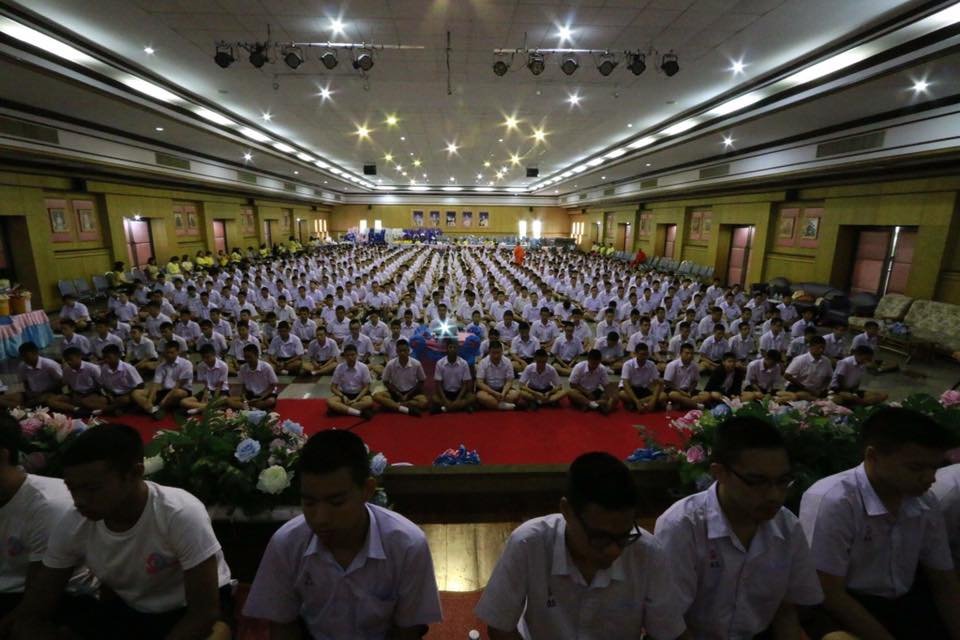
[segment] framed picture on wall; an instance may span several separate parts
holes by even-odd
[[[446,227],[455,227],[456,225],[457,211],[447,211],[445,219],[446,219]]]
[[[51,224],[51,229],[53,233],[64,233],[69,231],[65,209],[60,208],[49,209]]]
[[[702,216],[701,212],[691,212],[690,218],[689,239],[694,240],[701,240],[701,232]]]
[[[463,211],[461,215],[462,225],[464,227],[472,227],[472,221],[473,215],[472,211]]]
[[[638,234],[641,237],[647,237],[651,234],[653,225],[652,223],[653,215],[648,213],[644,213],[640,215],[639,221]]]
[[[78,239],[82,241],[98,240],[100,237],[95,210],[92,202],[82,201],[73,201],[73,206],[77,219]]]
[[[73,226],[71,222],[69,211],[65,200],[46,200],[45,205],[47,210],[51,232],[51,242],[70,242],[74,240]]]
[[[199,227],[198,216],[196,211],[188,210],[186,213],[186,223],[188,234],[195,235],[199,233]]]
[[[412,212],[413,227],[418,228],[422,228],[424,223],[424,212],[421,210],[416,210]]]
[[[708,240],[712,230],[712,212],[702,212],[700,239],[703,240]]]
[[[489,227],[489,212],[484,211],[480,211],[478,215],[478,227]]]
[[[780,211],[775,242],[777,246],[792,246],[795,244],[796,224],[799,211],[796,209],[785,209]]]
[[[176,235],[184,235],[186,232],[186,224],[185,217],[183,211],[179,208],[174,208],[174,221],[175,231]]]
[[[429,214],[431,226],[436,227],[440,226],[440,211],[430,211]]]
[[[812,248],[817,246],[819,237],[819,231],[823,209],[805,209],[799,230],[797,244],[802,247]]]

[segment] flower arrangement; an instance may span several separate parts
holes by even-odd
[[[10,413],[19,422],[24,440],[23,451],[25,455],[23,463],[26,470],[31,473],[58,477],[62,476],[60,458],[65,446],[78,434],[99,423],[95,418],[88,421],[72,418],[62,413],[52,412],[45,406],[32,409],[14,408]]]

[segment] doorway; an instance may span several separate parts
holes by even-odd
[[[308,221],[303,219],[297,219],[297,231],[298,235],[297,239],[301,244],[305,244],[305,230],[307,231],[307,235],[309,235]]]
[[[225,255],[227,251],[225,221],[223,220],[213,220],[213,231],[215,250],[218,253],[222,251]]]
[[[268,249],[272,249],[273,245],[271,229],[271,220],[263,220],[263,228],[262,239]]]
[[[856,247],[850,275],[850,293],[863,292],[882,296],[888,293],[906,293],[912,263],[917,233],[917,227],[877,227],[858,229],[856,237]]]
[[[614,248],[618,251],[625,251],[626,249],[627,237],[629,233],[629,224],[625,223],[617,223],[616,232],[614,244]]]
[[[666,258],[670,259],[674,258],[675,248],[676,242],[677,226],[675,223],[670,225],[665,225],[665,230],[664,241],[662,249],[662,255]]]
[[[151,229],[148,220],[138,220],[126,218],[124,222],[125,235],[127,244],[129,264],[133,267],[139,267],[146,265],[150,258],[154,257],[154,253]]]
[[[749,257],[755,230],[755,226],[736,226],[731,229],[731,240],[727,263],[727,286],[738,284],[744,287],[749,261]]]
[[[17,281],[16,273],[14,269],[12,253],[11,252],[8,239],[13,237],[10,227],[12,226],[11,222],[5,217],[0,217],[0,278],[7,279],[13,282]]]

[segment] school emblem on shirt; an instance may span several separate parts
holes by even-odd
[[[722,568],[723,564],[719,554],[715,546],[710,546],[708,552],[708,557],[709,567],[715,569]]]
[[[12,558],[21,555],[26,549],[22,540],[15,536],[11,536],[7,538],[5,544],[7,556]]]
[[[150,575],[156,575],[162,571],[178,565],[178,562],[176,558],[165,556],[157,552],[154,552],[149,555],[146,560],[146,572]]]

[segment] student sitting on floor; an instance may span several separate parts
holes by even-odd
[[[786,393],[794,400],[813,400],[825,397],[833,374],[833,369],[828,358],[824,357],[825,340],[819,336],[811,336],[807,353],[795,357],[785,371],[784,376],[788,383]]]
[[[628,468],[608,453],[593,452],[579,456],[570,466],[559,513],[528,521],[512,533],[474,612],[487,626],[490,640],[602,638],[613,639],[640,638],[644,631],[657,640],[678,638],[684,631],[682,612],[670,572],[670,559],[655,538],[636,524],[639,493]]]
[[[534,353],[534,362],[526,366],[519,379],[522,394],[531,409],[535,410],[544,405],[556,406],[562,398],[566,396],[567,392],[563,387],[558,373],[554,367],[548,363],[548,354],[545,349],[541,348]]]
[[[883,361],[878,358],[880,346],[880,326],[875,320],[868,320],[864,325],[864,331],[853,337],[851,344],[851,350],[861,345],[868,346],[874,351],[874,358],[868,369],[875,373],[883,373],[895,371],[899,368],[899,364]]]
[[[519,335],[513,338],[510,345],[509,355],[516,373],[519,374],[530,364],[534,361],[535,352],[540,348],[539,342],[530,335],[530,326],[527,322],[523,321],[519,323]]]
[[[321,325],[315,329],[315,337],[309,344],[307,354],[310,360],[309,364],[304,363],[304,370],[315,376],[332,375],[338,364],[338,359],[341,352],[335,341],[327,335],[325,326]]]
[[[245,362],[240,368],[238,374],[241,384],[242,398],[230,397],[227,402],[228,406],[236,410],[255,409],[269,411],[273,410],[276,404],[278,393],[278,379],[272,366],[266,361],[260,358],[260,350],[256,344],[249,344],[242,349]]]
[[[478,363],[476,377],[476,396],[477,404],[484,409],[493,410],[514,410],[522,401],[519,391],[514,386],[514,370],[510,361],[503,357],[503,348],[502,343],[495,341],[490,344],[489,354]]]
[[[102,358],[102,352],[104,347],[109,344],[114,344],[123,350],[124,346],[123,340],[118,336],[110,332],[109,322],[106,317],[98,317],[94,324],[95,330],[94,336],[90,341],[90,346],[92,351],[91,358],[92,362],[100,362]]]
[[[783,322],[778,318],[773,318],[770,322],[770,329],[762,334],[759,343],[759,352],[765,353],[771,350],[777,350],[782,356],[787,353],[791,342],[789,336],[783,329]]]
[[[432,407],[434,413],[454,412],[464,410],[472,412],[475,399],[473,391],[473,377],[466,361],[458,355],[459,350],[458,339],[446,337],[443,341],[447,356],[436,363],[434,380],[437,382]]]
[[[67,319],[60,320],[60,330],[63,336],[59,344],[60,357],[63,358],[63,352],[67,349],[73,347],[80,349],[83,359],[89,359],[92,353],[92,348],[87,337],[77,333],[74,321]]]
[[[46,403],[49,408],[80,418],[88,417],[93,411],[105,408],[107,404],[106,400],[100,392],[100,367],[90,362],[82,360],[80,349],[71,346],[64,352],[63,381],[67,389],[67,394],[60,393],[49,396]]]
[[[783,384],[782,371],[782,357],[779,351],[773,350],[765,351],[762,358],[758,358],[749,363],[746,369],[741,396],[742,402],[747,402],[777,395],[782,391]]]
[[[642,413],[655,410],[664,404],[663,382],[660,378],[660,373],[656,365],[648,359],[649,353],[648,345],[640,341],[635,348],[635,357],[628,360],[622,364],[621,377],[619,385],[619,396],[626,409]]]
[[[787,359],[786,361],[787,365],[795,358],[806,353],[809,349],[811,341],[814,337],[818,337],[816,327],[807,327],[804,331],[803,336],[791,340],[788,348]]]
[[[602,362],[602,353],[597,349],[593,349],[588,353],[586,361],[579,362],[574,366],[569,378],[569,390],[568,395],[573,406],[584,411],[594,410],[606,415],[613,411],[617,405],[616,383],[609,383],[608,378],[610,371]]]
[[[705,393],[709,394],[709,399],[705,404],[712,406],[722,403],[724,398],[738,398],[742,392],[742,386],[745,374],[744,369],[738,366],[736,357],[731,351],[722,355],[721,366],[713,370],[705,387]]]
[[[700,347],[699,356],[699,365],[701,372],[711,372],[721,367],[723,355],[729,352],[729,343],[725,335],[726,330],[724,324],[716,323],[713,328],[713,334],[705,338]]]
[[[219,358],[213,344],[204,344],[200,349],[201,361],[196,368],[196,378],[202,385],[201,391],[182,400],[181,405],[187,409],[187,414],[192,415],[202,412],[208,404],[218,399],[229,395],[229,385],[228,380],[229,372],[226,363]]]
[[[563,323],[564,333],[554,340],[551,353],[554,357],[553,365],[561,376],[569,376],[574,366],[580,358],[584,351],[583,343],[574,336],[574,326],[572,322],[567,321]]]
[[[33,342],[23,342],[18,349],[20,360],[16,368],[18,379],[24,389],[20,392],[7,392],[0,396],[0,408],[12,409],[19,407],[34,407],[47,404],[50,397],[61,392],[63,383],[63,374],[61,365],[51,359],[40,356],[39,350]]]
[[[679,606],[683,612],[690,640],[721,638],[801,638],[801,630],[796,607],[818,605],[824,599],[804,533],[798,519],[783,505],[794,478],[781,432],[767,421],[751,416],[736,416],[718,426],[710,469],[716,481],[706,490],[678,501],[656,520],[655,534],[670,558],[671,574],[678,591]]]
[[[194,372],[192,363],[187,359],[180,357],[180,345],[175,341],[170,341],[165,344],[163,360],[156,369],[153,380],[145,389],[137,389],[132,392],[133,400],[156,420],[162,419],[166,411],[172,411],[179,407],[182,400],[191,394]]]
[[[752,328],[748,323],[742,322],[737,326],[737,332],[733,337],[729,339],[729,346],[730,350],[734,355],[737,361],[738,367],[745,368],[749,362],[753,359],[753,355],[757,352],[757,341],[752,332]]]
[[[91,321],[91,318],[87,307],[82,303],[77,301],[76,296],[72,294],[65,294],[63,298],[64,305],[61,309],[59,315],[60,319],[68,319],[74,322],[76,330],[82,333],[87,329]]]
[[[833,325],[831,332],[824,336],[825,344],[824,354],[830,359],[832,365],[836,366],[837,362],[848,355],[850,348],[846,338],[848,328],[846,323],[838,322]]]
[[[117,415],[135,402],[132,396],[133,391],[144,388],[144,382],[136,368],[129,363],[122,361],[120,351],[115,345],[109,345],[103,349],[103,362],[100,366],[100,385],[106,400],[106,406],[99,410],[94,410],[93,414]],[[143,411],[149,412],[150,406],[144,401]]]
[[[816,324],[814,318],[816,311],[814,307],[805,307],[799,319],[791,325],[791,338],[796,338],[804,336],[806,328],[816,328]]]
[[[678,407],[685,409],[694,409],[699,407],[708,399],[709,395],[698,391],[700,372],[698,365],[694,361],[694,346],[688,342],[680,346],[680,356],[668,363],[665,369],[663,378],[668,402],[676,403]]]
[[[272,639],[327,638],[335,639],[384,638],[408,639],[421,638],[431,625],[442,620],[439,597],[428,543],[420,528],[396,512],[369,504],[378,483],[370,474],[368,456],[362,439],[347,430],[326,430],[312,436],[300,452],[298,474],[303,514],[286,523],[272,536],[261,561],[243,610],[246,617],[270,620]]]
[[[128,362],[133,365],[140,374],[152,378],[154,372],[159,363],[159,356],[154,342],[144,334],[143,326],[134,323],[130,329],[130,339],[127,343],[125,354]]]
[[[76,568],[87,565],[110,595],[93,602],[65,626],[81,637],[103,640],[205,639],[221,618],[221,603],[230,604],[231,576],[204,505],[187,491],[144,481],[142,436],[128,425],[104,424],[81,433],[64,453],[62,461],[65,482],[77,507],[67,512],[50,534],[42,566],[29,582],[15,625],[15,637],[52,638],[52,614]]]
[[[872,414],[862,423],[860,436],[864,449],[864,462],[857,467],[819,480],[804,493],[800,507],[800,516],[825,596],[824,607],[803,626],[811,639],[818,639],[828,632],[842,630],[861,638],[960,638],[960,584],[953,563],[943,516],[935,496],[929,490],[948,449],[957,445],[949,430],[924,414],[903,408],[883,407]]]
[[[837,364],[832,377],[829,390],[834,402],[848,406],[859,406],[879,404],[887,400],[887,394],[860,389],[860,383],[865,372],[873,358],[873,351],[869,346],[861,345],[853,349],[852,355],[842,358]]]
[[[286,321],[280,321],[277,326],[277,335],[273,338],[267,351],[269,359],[279,375],[289,375],[295,377],[301,373],[303,362],[304,347],[299,338],[291,333],[290,324]]]
[[[597,348],[601,353],[601,360],[604,365],[614,371],[619,370],[622,366],[624,362],[628,360],[619,335],[616,331],[610,331],[602,340],[598,339],[597,344]]]
[[[429,400],[423,392],[425,373],[421,363],[410,356],[410,344],[402,338],[396,342],[396,357],[387,362],[382,375],[384,388],[374,393],[373,399],[382,408],[408,415],[418,416],[429,407]]]
[[[338,364],[333,373],[331,383],[331,396],[328,400],[328,415],[342,415],[361,416],[368,420],[373,414],[373,399],[370,391],[371,379],[370,372],[366,365],[358,360],[357,347],[353,344],[347,344],[342,351],[343,361]]]

